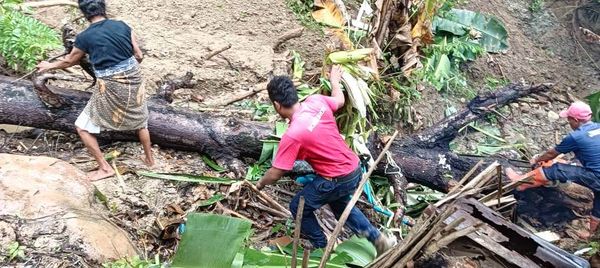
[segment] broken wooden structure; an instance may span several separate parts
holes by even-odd
[[[478,267],[590,267],[586,260],[575,256],[557,247],[511,222],[504,216],[496,210],[502,210],[517,202],[502,196],[515,187],[516,183],[503,184],[495,179],[502,175],[498,171],[500,166],[496,161],[462,187],[459,183],[446,197],[427,209],[402,243],[386,253],[373,262],[370,267],[414,267],[449,265],[438,262],[447,262],[444,256],[451,256],[455,258],[465,258],[472,263],[476,263]],[[461,182],[466,182],[469,176],[465,176]],[[498,187],[496,191],[489,192],[494,187]],[[472,170],[477,170],[477,165]]]

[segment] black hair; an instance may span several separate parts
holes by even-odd
[[[295,87],[289,77],[285,76],[276,76],[267,84],[267,89],[270,100],[273,102],[277,101],[280,105],[286,108],[290,108],[291,107],[298,102],[298,98],[297,91]]]
[[[96,16],[101,16],[106,17],[106,5],[104,0],[79,0],[78,2],[80,10],[86,18],[86,19],[91,20],[91,18],[95,17]]]

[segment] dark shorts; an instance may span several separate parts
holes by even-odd
[[[592,214],[595,217],[600,218],[600,173],[583,167],[559,163],[557,163],[547,168],[542,168],[547,179],[551,181],[559,181],[563,183],[570,181],[588,188],[593,191],[594,195]]]

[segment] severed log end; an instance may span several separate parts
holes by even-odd
[[[54,93],[48,88],[46,84],[49,79],[53,79],[57,77],[57,75],[46,73],[42,74],[34,73],[32,77],[33,86],[36,92],[40,99],[44,104],[50,108],[61,108],[66,106],[72,104],[70,101],[64,98],[59,95]]]
[[[178,78],[173,79],[169,79],[167,74],[163,79],[167,81],[162,83],[157,91],[157,96],[161,97],[169,103],[173,103],[173,94],[177,89],[184,88],[190,88],[194,87],[197,83],[197,81],[193,79],[193,73],[189,71],[183,76]]]

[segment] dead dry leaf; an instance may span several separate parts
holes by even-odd
[[[333,27],[342,28],[345,24],[345,19],[342,13],[334,2],[333,0],[322,0],[320,4],[314,6],[321,7],[317,10],[313,11],[312,15],[315,20],[320,23]]]
[[[419,9],[417,17],[417,21],[411,31],[411,35],[413,39],[420,39],[423,44],[428,44],[433,42],[432,21],[434,17],[437,10],[443,3],[443,1],[437,0],[426,0],[423,4]]]

